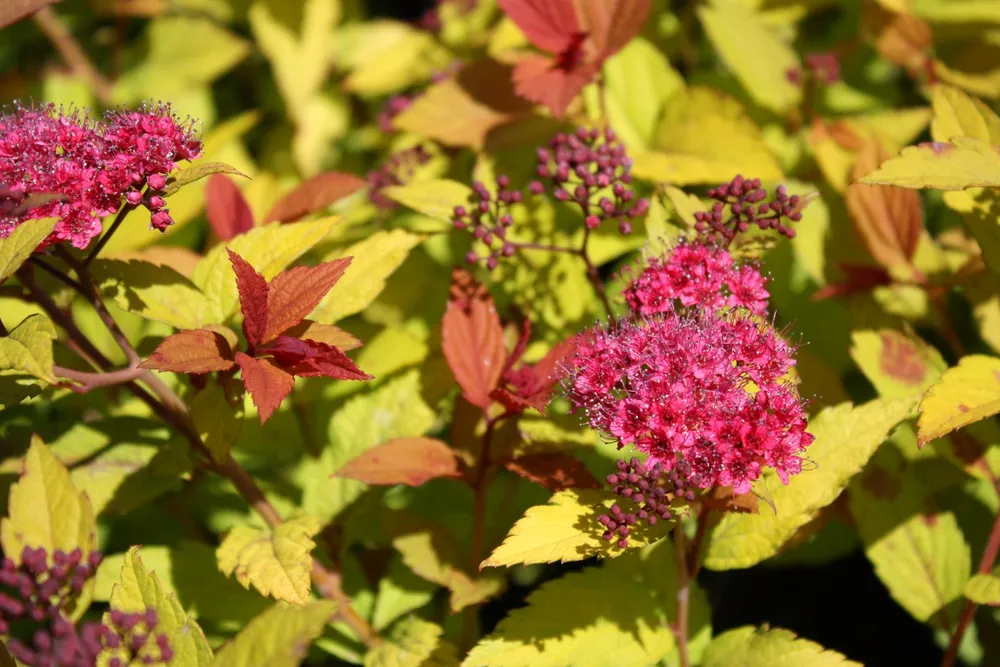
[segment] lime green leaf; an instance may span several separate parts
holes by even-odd
[[[328,294],[312,313],[311,319],[324,323],[332,323],[361,311],[374,301],[384,288],[389,277],[405,260],[411,250],[423,241],[423,237],[400,229],[388,231],[379,231],[346,249],[340,249],[323,259],[329,261],[342,257],[353,257],[351,264],[332,292]]]
[[[627,549],[620,549],[615,542],[602,540],[604,527],[597,522],[599,505],[609,507],[616,502],[623,502],[608,491],[589,489],[568,489],[554,494],[546,505],[531,507],[511,529],[507,537],[479,567],[508,566],[518,564],[565,562],[581,560],[594,556],[613,557],[621,555],[627,550],[645,546],[658,540],[667,534],[674,522],[662,520],[654,527],[643,526],[630,533]]]
[[[49,236],[59,218],[39,218],[25,221],[12,231],[8,237],[0,240],[0,284],[7,280],[30,256],[44,239]]]
[[[936,384],[932,386],[920,404],[920,416],[918,420],[918,433],[920,445],[950,432],[991,416],[1000,412],[1000,358],[981,355],[971,355],[961,359],[958,366],[948,369]]]
[[[244,418],[244,400],[235,400],[235,405],[227,398],[225,389],[218,383],[213,382],[197,393],[192,400],[189,409],[193,423],[206,447],[216,463],[224,463],[229,457],[229,452],[236,443],[242,430]]]
[[[965,586],[964,593],[967,598],[979,604],[994,606],[1000,606],[1000,576],[996,572],[985,574],[978,574],[972,577]]]
[[[769,492],[776,511],[762,504],[759,514],[727,514],[711,533],[704,566],[717,570],[747,568],[773,556],[796,530],[810,521],[818,510],[833,502],[852,476],[860,470],[893,429],[911,414],[916,401],[916,397],[904,399],[878,399],[856,407],[848,403],[825,409],[810,422],[808,430],[816,439],[804,455],[816,464],[792,478],[786,487],[773,477],[768,480],[775,486]]]
[[[174,194],[187,184],[194,182],[215,174],[230,174],[250,178],[234,167],[222,162],[201,161],[181,170],[171,178],[163,195],[168,197]]]
[[[116,94],[130,101],[157,97],[169,99],[176,94],[210,83],[243,60],[249,52],[249,44],[225,28],[223,24],[203,17],[185,16],[164,16],[148,24],[149,50],[137,67],[129,68],[116,83]]]
[[[899,155],[886,161],[875,171],[861,178],[859,182],[874,185],[893,185],[910,188],[929,188],[945,190],[962,190],[973,187],[1000,187],[1000,148],[981,140],[968,137],[952,137],[949,142],[931,142],[905,148]]]
[[[852,333],[851,357],[883,398],[900,398],[922,393],[935,382],[947,368],[947,364],[937,350],[915,335],[888,329],[876,330],[857,330]]]
[[[259,530],[246,526],[236,526],[226,537],[217,550],[220,570],[227,575],[235,574],[238,581],[247,589],[252,585],[263,595],[298,604],[304,604],[309,600],[311,588],[310,574],[312,566],[311,552],[316,545],[312,538],[322,529],[322,522],[316,517],[306,516],[284,522],[272,530]]]
[[[766,181],[782,179],[782,172],[777,160],[763,140],[759,129],[738,102],[715,90],[699,87],[693,87],[674,95],[668,100],[650,151],[635,155],[634,172],[638,177],[677,185],[726,182],[738,173],[751,174]]]
[[[151,608],[156,611],[158,620],[156,632],[165,634],[174,653],[173,664],[183,667],[195,667],[206,666],[212,663],[212,652],[202,631],[195,620],[187,615],[174,594],[166,591],[154,572],[147,570],[139,554],[139,547],[132,547],[126,555],[122,564],[119,583],[113,589],[110,601],[112,608],[128,613],[141,613]]]
[[[971,570],[970,551],[953,512],[936,511],[932,496],[912,470],[901,470],[902,455],[887,447],[875,457],[862,474],[851,480],[849,498],[851,510],[867,555],[879,577],[895,600],[919,621],[931,623],[949,632],[957,621],[962,595]]]
[[[669,185],[664,188],[665,194],[672,204],[676,215],[687,227],[693,228],[696,222],[695,217],[695,213],[706,211],[706,207],[699,198],[693,195],[689,194],[678,188]]]
[[[455,207],[468,205],[472,190],[467,186],[459,182],[447,179],[433,179],[409,183],[405,185],[391,186],[383,189],[382,194],[407,207],[431,217],[446,221],[450,221],[453,217]]]
[[[119,260],[99,259],[91,264],[91,274],[105,297],[112,299],[119,308],[150,320],[161,322],[179,329],[195,329],[211,323],[217,322],[220,318],[216,304],[205,297],[193,283],[172,268],[140,260],[123,261]]]
[[[318,243],[331,231],[338,218],[330,218],[285,225],[274,223],[256,228],[212,249],[199,263],[194,270],[193,281],[209,299],[216,303],[222,319],[227,318],[237,310],[238,296],[235,278],[226,250],[231,249],[242,257],[263,275],[265,279],[270,280]]]
[[[52,371],[53,364],[52,341],[56,336],[56,332],[50,320],[45,316],[34,314],[27,317],[5,336],[0,338],[0,371],[14,371],[24,373],[50,384],[58,382]]]
[[[430,33],[399,21],[379,20],[354,25],[349,33],[345,32],[345,41],[351,40],[349,46],[353,52],[347,63],[353,70],[344,82],[345,89],[367,97],[388,94],[425,81],[435,72],[446,67],[453,57],[449,51],[438,43]]]
[[[715,0],[699,8],[697,12],[710,41],[721,58],[738,79],[747,93],[761,106],[778,113],[784,113],[801,103],[802,89],[790,81],[787,74],[790,70],[801,70],[801,65],[792,46],[779,38],[774,28],[768,25],[762,16],[746,3],[732,0]]]
[[[414,617],[410,617],[395,625],[389,637],[369,652],[364,659],[364,667],[458,667],[458,652],[454,646],[442,638],[443,630],[439,625]]]
[[[397,559],[392,559],[388,572],[379,582],[371,623],[375,629],[380,631],[386,628],[396,619],[429,603],[437,589],[437,585],[419,577]]]
[[[645,549],[583,571],[571,573],[541,586],[529,596],[526,607],[516,609],[500,622],[496,630],[478,643],[463,663],[463,667],[620,667],[655,665],[670,655],[675,646],[667,611],[676,609],[677,578],[672,546],[665,541]],[[689,625],[691,650],[709,635],[707,605],[698,588],[691,589]]]
[[[69,472],[40,439],[35,436],[25,457],[23,470],[17,482],[11,486],[9,498],[9,516],[0,523],[0,543],[6,556],[19,563],[24,547],[45,548],[51,560],[54,550],[60,550],[68,554],[76,548],[83,550],[84,558],[96,548],[96,526],[90,503],[86,495],[79,493],[71,480]]]
[[[331,601],[319,601],[300,607],[277,604],[255,618],[250,623],[233,641],[222,648],[212,663],[212,667],[246,667],[250,665],[266,665],[270,667],[295,667],[302,663],[309,646],[321,633],[336,612],[336,603]]]
[[[643,37],[639,36],[634,38],[619,52],[606,61],[603,70],[606,83],[607,110],[611,124],[619,136],[627,146],[647,146],[652,139],[663,105],[668,98],[683,87],[683,79],[672,67],[663,53]]]
[[[934,115],[931,125],[931,131],[934,141],[946,142],[957,136],[969,137],[1000,146],[1000,117],[981,101],[956,88],[939,83],[933,87],[932,102]]]
[[[811,641],[798,638],[791,632],[783,629],[769,629],[749,627],[743,627],[728,631],[714,638],[706,648],[702,667],[862,667],[861,663],[851,661],[835,651],[828,650]]]

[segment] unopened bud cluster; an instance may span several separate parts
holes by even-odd
[[[537,180],[530,182],[529,189],[532,194],[539,195],[547,192],[559,201],[577,203],[584,213],[586,226],[593,230],[608,220],[615,220],[622,235],[632,231],[631,221],[646,214],[650,200],[637,197],[630,187],[632,161],[611,129],[603,130],[580,128],[573,133],[560,133],[551,139],[547,147],[537,148]]]
[[[629,506],[636,508],[635,511],[626,512],[619,503],[612,504],[609,513],[601,514],[597,520],[606,529],[602,536],[605,541],[613,541],[621,548],[627,548],[628,538],[633,528],[642,523],[652,527],[660,521],[668,521],[672,519],[671,500],[678,496],[675,492],[668,494],[668,488],[663,484],[665,470],[662,464],[657,463],[648,468],[635,457],[628,460],[620,459],[616,462],[617,472],[609,475],[606,480],[615,495],[619,496]]]
[[[511,188],[510,178],[505,175],[496,176],[497,193],[493,194],[481,181],[473,182],[473,190],[467,206],[456,206],[453,211],[452,224],[456,230],[468,230],[479,243],[485,247],[486,254],[482,256],[472,249],[466,254],[466,261],[473,264],[484,260],[488,269],[492,270],[496,268],[499,258],[513,256],[517,246],[507,240],[508,231],[514,222],[510,209],[511,205],[522,202],[522,193],[518,190]]]
[[[397,204],[382,193],[383,188],[404,184],[412,178],[417,168],[427,163],[431,159],[430,153],[421,145],[397,152],[388,158],[379,168],[368,172],[366,178],[369,188],[369,201],[382,210],[395,208]]]
[[[762,230],[772,230],[789,238],[794,238],[796,231],[787,223],[801,221],[801,208],[804,203],[798,195],[788,195],[786,187],[782,185],[778,186],[773,197],[762,187],[760,179],[745,179],[738,174],[732,181],[707,191],[708,197],[716,201],[710,210],[695,213],[695,230],[703,236],[725,245],[732,241],[738,233],[747,231],[754,224]]]
[[[6,557],[0,567],[0,634],[9,637],[6,642],[12,656],[27,667],[93,667],[98,664],[117,667],[139,664],[166,664],[174,658],[166,635],[153,633],[157,624],[156,611],[149,610],[141,614],[128,614],[118,611],[111,611],[110,623],[86,622],[77,627],[67,616],[67,609],[94,575],[102,559],[101,553],[92,552],[85,558],[80,548],[68,553],[56,549],[50,561],[46,549],[24,547],[19,564]]]
[[[798,86],[802,85],[807,74],[816,82],[823,85],[831,85],[839,81],[841,77],[839,58],[831,52],[809,53],[805,57],[805,71],[797,67],[790,68],[786,73],[788,80]]]

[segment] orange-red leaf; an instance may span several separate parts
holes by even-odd
[[[385,485],[404,484],[411,486],[419,486],[434,478],[460,476],[459,461],[447,444],[439,440],[421,437],[394,439],[368,450],[348,463],[335,473],[336,477],[353,479],[369,484]]]
[[[197,374],[227,370],[233,366],[233,355],[230,345],[223,336],[218,333],[204,329],[183,330],[165,338],[148,358],[140,364],[141,368],[182,373]]]
[[[267,320],[262,342],[267,343],[302,321],[319,303],[344,273],[351,262],[352,257],[347,257],[309,267],[305,266],[297,267],[283,272],[274,278],[268,286],[267,303]]]
[[[355,349],[362,346],[362,342],[353,335],[334,325],[322,324],[305,318],[298,324],[288,329],[285,334],[291,337],[319,342],[334,346],[343,351]]]
[[[261,350],[272,355],[277,364],[292,375],[303,377],[316,377],[321,376],[344,380],[372,380],[372,376],[360,370],[352,360],[336,347],[312,340],[302,340],[286,336],[279,336],[272,345]]]
[[[536,47],[552,53],[559,53],[566,47],[572,35],[581,30],[572,0],[498,0],[499,6]]]
[[[351,194],[365,186],[366,181],[352,174],[340,172],[327,172],[308,179],[274,205],[265,218],[265,222],[278,221],[284,223],[293,222],[313,212],[324,209],[338,200]]]
[[[227,241],[240,234],[253,229],[254,225],[253,215],[245,198],[240,190],[228,176],[220,173],[212,175],[207,182],[205,196],[206,213],[209,222],[218,238],[223,241]]]
[[[54,4],[61,0],[3,0],[0,4],[0,28],[10,25],[43,8],[49,5]]]
[[[227,248],[227,252],[236,275],[236,281],[242,312],[244,317],[243,330],[246,337],[252,347],[262,343],[267,326],[268,312],[268,285],[264,277],[239,255],[233,251]]]
[[[601,488],[600,483],[579,460],[567,454],[559,453],[541,453],[521,456],[503,463],[507,469],[524,478],[541,485],[550,490],[557,491],[572,488]]]
[[[497,387],[506,357],[502,328],[491,295],[464,269],[454,269],[448,305],[442,323],[442,348],[447,361],[467,401],[485,409],[491,402],[490,393]]]
[[[243,383],[257,408],[261,425],[265,423],[285,398],[291,392],[294,385],[294,377],[277,366],[270,359],[256,359],[242,352],[236,352],[236,361],[242,372]]]

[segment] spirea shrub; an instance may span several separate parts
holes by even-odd
[[[418,8],[338,0],[230,3],[59,3],[25,0],[0,6],[0,478],[0,664],[45,667],[364,665],[368,667],[929,666],[996,665],[1000,594],[1000,250],[1000,124],[993,2],[653,2],[649,0],[440,0]]]

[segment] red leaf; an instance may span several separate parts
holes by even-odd
[[[327,172],[311,178],[304,182],[274,205],[265,218],[266,222],[278,220],[283,223],[293,222],[308,214],[325,208],[360,189],[366,185],[366,181],[352,174],[339,172]]]
[[[344,380],[370,380],[372,376],[360,370],[352,360],[334,346],[311,340],[303,340],[286,336],[279,336],[273,344],[261,351],[273,355],[275,361],[284,369],[295,376],[306,377],[322,376]]]
[[[242,372],[243,383],[257,408],[261,425],[265,423],[285,398],[291,392],[294,385],[294,377],[277,366],[270,359],[256,359],[242,352],[236,352],[236,361]]]
[[[233,366],[232,349],[224,337],[218,333],[204,329],[183,330],[165,338],[148,358],[139,365],[140,368],[174,372],[196,374],[227,370]]]
[[[483,409],[491,403],[490,394],[499,382],[506,356],[501,325],[492,299],[484,287],[477,283],[469,273],[462,269],[454,269],[452,275],[452,286],[447,309],[442,322],[442,348],[447,361],[467,400]]]
[[[554,346],[545,357],[533,366],[523,366],[515,371],[509,368],[504,371],[502,386],[491,392],[491,398],[502,403],[507,410],[513,412],[521,412],[530,407],[534,408],[544,415],[547,406],[550,401],[553,388],[559,379],[564,361],[575,352],[578,337],[574,336]]]
[[[348,257],[310,267],[297,267],[281,273],[272,280],[268,287],[267,304],[267,320],[262,342],[267,343],[290,328],[300,323],[320,302],[341,277],[353,258]]]
[[[305,318],[298,324],[286,330],[285,335],[295,338],[314,341],[334,346],[342,351],[346,351],[362,347],[362,342],[353,335],[334,325],[322,324]]]
[[[557,491],[572,488],[601,488],[600,483],[579,460],[566,454],[556,453],[542,453],[522,456],[505,462],[505,467],[512,472],[528,480],[539,484],[552,491]]]
[[[573,0],[498,0],[499,6],[535,46],[551,53],[559,53],[567,46],[573,34],[581,30]]]
[[[253,229],[254,225],[253,215],[246,200],[240,190],[230,178],[222,174],[214,174],[207,181],[205,196],[206,213],[209,221],[217,237],[223,241],[227,241],[240,234]]]
[[[531,55],[516,61],[513,74],[515,86],[518,93],[528,99],[544,105],[558,118],[562,117],[571,103],[591,80],[600,68],[599,64],[592,63],[567,71],[558,67],[553,59],[538,55]]]
[[[579,21],[581,25],[587,26],[595,48],[599,55],[598,60],[602,62],[619,51],[634,37],[639,33],[651,7],[651,0],[606,0],[602,2],[579,2],[578,7],[580,14]]]
[[[336,472],[333,476],[357,480],[369,484],[385,485],[404,484],[417,487],[436,477],[460,477],[459,462],[455,454],[446,443],[432,438],[415,437],[394,439],[370,449],[352,460]]]
[[[236,276],[236,280],[242,312],[244,317],[243,326],[243,331],[251,346],[256,346],[262,343],[267,326],[268,306],[268,285],[264,277],[239,255],[233,251],[226,248]]]

